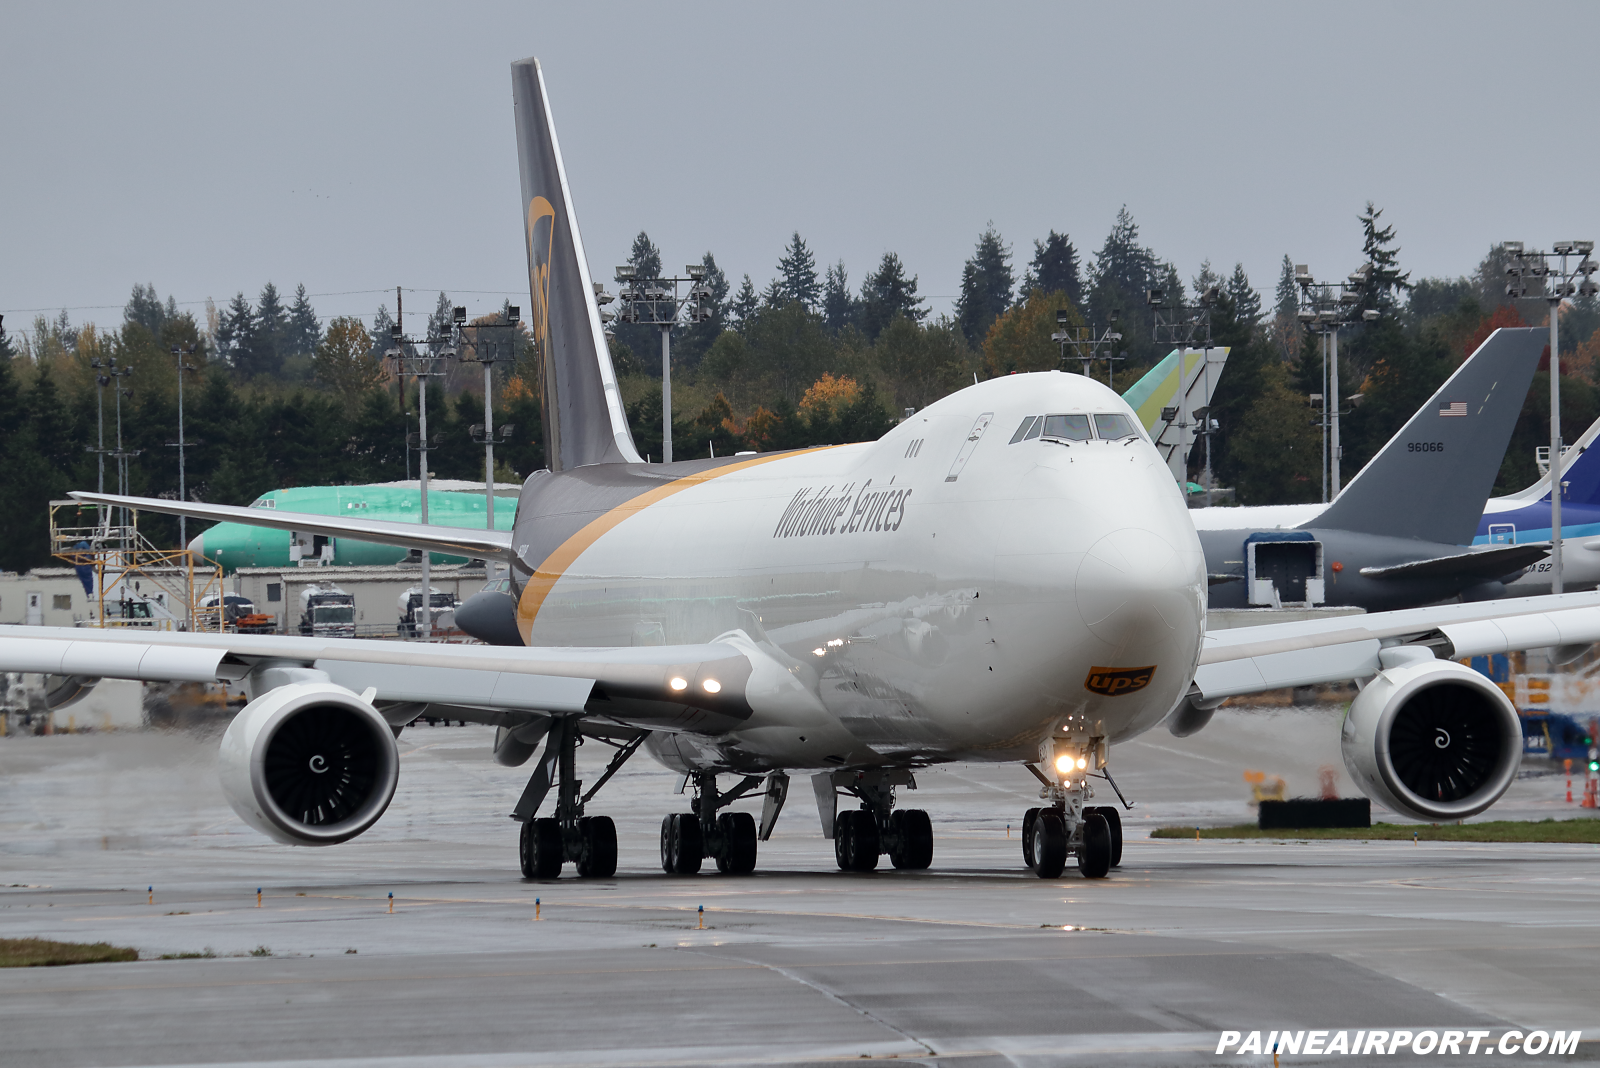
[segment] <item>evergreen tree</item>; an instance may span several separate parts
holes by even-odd
[[[785,307],[789,302],[781,279],[775,278],[769,282],[761,294],[760,301],[761,307],[765,309],[773,309]]]
[[[1011,267],[1011,252],[1003,243],[991,222],[979,239],[974,254],[964,264],[960,294],[955,307],[957,321],[969,345],[980,345],[993,321],[1010,307],[1014,280]]]
[[[760,298],[756,292],[749,274],[744,274],[741,287],[730,303],[730,319],[732,328],[742,333],[746,330],[760,305]]]
[[[288,327],[288,316],[275,285],[269,281],[264,287],[258,299],[255,314],[255,343],[253,347],[254,373],[276,375],[281,371],[283,357],[286,353],[286,346]]]
[[[369,335],[371,339],[371,350],[375,357],[380,358],[393,346],[392,331],[394,320],[388,311],[385,304],[381,304],[373,319],[373,324]]]
[[[1397,259],[1400,249],[1393,246],[1395,231],[1393,226],[1378,227],[1382,209],[1376,209],[1372,201],[1368,201],[1364,213],[1358,217],[1362,224],[1364,233],[1363,254],[1370,269],[1364,289],[1362,308],[1376,308],[1385,315],[1393,313],[1399,302],[1399,296],[1410,290],[1409,272],[1400,272]]]
[[[219,352],[240,374],[248,376],[255,373],[256,320],[252,307],[241,291],[230,302],[228,307],[220,314],[216,336]]]
[[[854,325],[859,316],[860,304],[849,289],[848,275],[844,264],[841,260],[826,270],[822,301],[822,312],[825,324],[829,331],[836,334],[847,326]]]
[[[1029,294],[1036,290],[1063,293],[1075,307],[1081,306],[1083,296],[1078,254],[1067,234],[1059,234],[1052,229],[1044,241],[1034,240],[1035,252],[1024,278],[1021,289],[1022,294]]]
[[[362,322],[356,317],[338,317],[330,322],[326,338],[319,346],[314,358],[314,370],[317,380],[330,389],[343,405],[347,417],[354,418],[361,410],[367,393],[382,382],[385,378],[381,363],[373,355],[371,340]]]
[[[315,353],[323,337],[316,313],[308,298],[304,284],[300,283],[297,287],[294,300],[290,308],[288,317],[287,348],[290,353]]]
[[[74,354],[78,348],[79,330],[71,325],[67,310],[62,308],[52,328],[52,333],[65,351]]]
[[[1096,257],[1086,303],[1088,324],[1101,330],[1110,322],[1113,314],[1119,315],[1119,332],[1124,336],[1123,347],[1140,360],[1150,357],[1154,350],[1152,339],[1153,314],[1147,302],[1147,290],[1158,287],[1167,288],[1167,300],[1181,302],[1183,286],[1174,269],[1158,262],[1153,252],[1139,243],[1139,230],[1125,205],[1120,209],[1113,226]]]
[[[15,356],[16,352],[15,347],[4,328],[3,321],[3,316],[0,316],[0,361],[8,361]]]
[[[1233,313],[1235,318],[1252,326],[1259,322],[1262,312],[1262,303],[1260,294],[1251,285],[1241,262],[1236,262],[1236,266],[1224,287],[1233,304]]]
[[[700,262],[706,271],[702,283],[711,290],[712,317],[708,320],[694,322],[683,331],[681,339],[674,340],[673,360],[687,368],[696,368],[706,352],[727,327],[730,308],[728,297],[730,288],[726,275],[717,264],[712,253],[707,251]]]
[[[124,309],[124,321],[137,323],[145,327],[154,338],[160,338],[162,329],[167,317],[167,311],[158,296],[153,283],[141,284],[136,283],[133,287],[131,296]],[[176,312],[175,303],[171,311]]]
[[[1197,298],[1213,287],[1221,287],[1224,283],[1224,279],[1215,272],[1208,257],[1203,261],[1200,272],[1192,280],[1193,290]]]
[[[662,269],[662,258],[659,250],[651,241],[645,231],[641,231],[634,240],[628,262],[634,267],[638,279],[652,279],[661,277]]]
[[[797,301],[809,310],[815,310],[819,305],[821,293],[814,257],[796,230],[778,265],[782,301]]]
[[[861,297],[862,308],[861,315],[863,329],[869,341],[875,340],[896,315],[902,315],[919,324],[929,315],[928,309],[922,307],[923,301],[917,294],[917,276],[906,278],[903,265],[897,254],[889,252],[884,254],[878,269],[863,285]]]
[[[1294,266],[1289,255],[1285,254],[1282,261],[1279,278],[1275,294],[1275,311],[1278,316],[1294,317],[1298,311],[1300,296],[1299,287],[1295,280]]]
[[[453,329],[453,303],[447,294],[441,291],[438,296],[435,308],[427,319],[427,337],[432,338],[446,338],[451,336]],[[444,342],[434,342],[429,347],[436,353],[444,347]]]

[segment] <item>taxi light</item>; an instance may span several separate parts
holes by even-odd
[[[1079,757],[1076,761],[1076,767],[1081,770],[1087,768],[1087,759],[1083,757]]]
[[[669,687],[674,691],[682,691],[686,689],[688,685],[688,681],[681,677],[673,677],[669,682]]]
[[[1076,765],[1074,757],[1069,754],[1064,754],[1056,759],[1055,765],[1058,772],[1064,775],[1070,774]]]
[[[814,656],[821,657],[825,656],[825,650],[819,646],[812,651]]]
[[[714,679],[707,679],[702,682],[702,687],[706,693],[711,694],[719,693],[721,689],[720,683]]]

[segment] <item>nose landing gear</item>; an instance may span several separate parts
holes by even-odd
[[[1075,785],[1050,782],[1030,764],[1030,768],[1045,784],[1040,796],[1051,803],[1047,806],[1025,810],[1022,823],[1022,852],[1025,865],[1045,880],[1057,878],[1065,871],[1067,857],[1074,856],[1082,876],[1091,879],[1106,878],[1111,868],[1121,865],[1122,839],[1120,813],[1113,806],[1086,806],[1084,802],[1093,796],[1093,791],[1085,779]]]

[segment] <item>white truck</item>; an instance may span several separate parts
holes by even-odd
[[[355,637],[355,604],[353,596],[332,583],[311,583],[300,593],[302,612],[299,628],[301,635],[321,637]]]
[[[399,622],[398,631],[401,637],[416,637],[421,635],[422,607],[422,586],[418,584],[409,588],[398,598]],[[429,628],[432,635],[439,635],[454,628],[454,612],[459,603],[452,594],[430,586],[429,607],[430,611]]]

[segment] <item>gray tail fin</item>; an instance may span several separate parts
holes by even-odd
[[[1537,328],[1502,328],[1492,333],[1316,519],[1304,525],[1454,544],[1471,543],[1500,467],[1548,335]]]
[[[540,67],[536,58],[515,62],[511,67],[521,185],[523,225],[527,244],[532,315],[527,320],[539,348],[546,457],[552,472],[598,463],[641,462],[629,431],[581,241]]]

